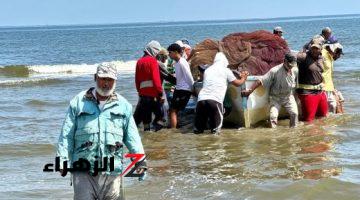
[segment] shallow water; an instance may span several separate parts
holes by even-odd
[[[0,40],[4,50],[0,54],[0,65],[5,66],[25,65],[13,71],[0,66],[0,199],[72,199],[72,191],[69,177],[63,178],[55,173],[42,173],[43,165],[54,161],[54,149],[62,122],[70,99],[79,92],[93,86],[92,75],[97,63],[106,62],[114,62],[120,70],[117,91],[124,96],[134,105],[138,102],[134,86],[134,60],[140,56],[142,47],[149,39],[159,39],[161,43],[168,44],[176,39],[187,37],[193,44],[207,37],[220,38],[230,32],[260,29],[270,29],[276,25],[281,25],[286,31],[286,38],[293,49],[299,49],[312,35],[316,34],[325,26],[331,26],[344,46],[345,56],[335,63],[335,84],[346,99],[345,114],[318,120],[312,125],[301,125],[295,129],[287,128],[288,120],[281,121],[277,129],[269,129],[264,126],[250,129],[225,128],[220,135],[195,135],[191,133],[191,124],[180,130],[163,130],[157,133],[141,133],[146,152],[149,156],[149,173],[145,182],[139,182],[130,178],[125,179],[127,199],[336,199],[360,199],[360,102],[358,96],[360,92],[360,39],[352,33],[360,31],[360,18],[355,16],[350,18],[335,17],[315,19],[290,19],[281,21],[231,22],[209,22],[170,24],[156,24],[66,27],[48,27],[0,29]]]

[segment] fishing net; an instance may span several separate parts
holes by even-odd
[[[220,41],[216,41],[211,39],[207,39],[195,46],[190,57],[190,62],[192,70],[195,74],[197,74],[196,70],[197,66],[204,64],[212,64],[216,53],[220,51],[224,52],[229,62],[229,68],[239,70],[247,69],[251,75],[263,75],[273,67],[283,62],[285,53],[290,51],[285,40],[267,31],[261,30],[249,33],[234,33],[226,36]]]

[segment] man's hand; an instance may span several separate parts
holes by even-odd
[[[135,166],[137,166],[136,172],[138,173],[136,174],[141,174],[143,175],[139,177],[139,181],[143,181],[145,179],[146,175],[147,167],[146,160],[142,160],[144,161],[141,161],[135,164]]]
[[[248,78],[247,77],[249,76],[249,72],[245,70],[246,71],[241,71],[240,73],[240,77]]]
[[[67,173],[68,172],[65,173],[64,169],[60,169],[59,172],[62,177],[65,177]]]
[[[144,168],[138,168],[137,170],[136,168],[136,173],[138,174],[142,174],[147,170]]]

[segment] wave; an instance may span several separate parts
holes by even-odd
[[[99,64],[74,64],[52,65],[32,65],[30,66],[22,65],[0,66],[0,86],[10,87],[15,86],[40,86],[45,85],[60,84],[69,81],[68,78],[70,77],[94,74],[96,73],[96,69]],[[133,74],[135,71],[136,61],[129,61],[125,62],[121,61],[112,61],[103,63],[110,63],[116,66],[118,73],[122,75],[127,74]]]
[[[41,86],[45,86],[50,85],[59,84],[67,82],[67,80],[55,78],[34,78],[32,79],[22,79],[4,80],[0,80],[0,86],[5,87],[22,86],[20,87]]]
[[[11,66],[6,66],[0,67],[0,74],[1,76],[10,77],[28,77],[30,72],[29,71],[28,67],[24,65],[9,65]]]
[[[66,101],[46,101],[35,99],[33,99],[28,101],[24,104],[30,106],[30,107],[34,107],[51,106],[64,106],[68,105],[68,102]]]
[[[95,64],[72,64],[50,65],[34,65],[28,66],[24,65],[20,65],[0,66],[0,74],[5,77],[29,77],[35,75],[42,74],[46,75],[47,74],[95,74],[97,66],[101,63]],[[115,65],[119,73],[134,73],[135,69],[136,61],[112,61],[103,63],[111,63]]]

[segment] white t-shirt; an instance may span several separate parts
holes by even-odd
[[[107,101],[107,100],[103,101],[99,101],[99,102],[98,106],[101,111],[102,111]],[[92,92],[93,96],[97,99],[96,93],[96,89],[93,89]]]
[[[191,72],[190,67],[188,63],[185,59],[181,57],[179,61],[174,64],[176,77],[176,89],[179,90],[184,90],[191,91],[194,81]]]
[[[209,66],[205,71],[204,74],[203,87],[200,92],[198,97],[198,101],[207,100],[213,100],[222,104],[224,100],[227,88],[228,82],[231,82],[237,79],[229,68],[227,68],[228,64],[228,61],[225,56],[222,52],[220,52],[216,54],[213,65]]]

